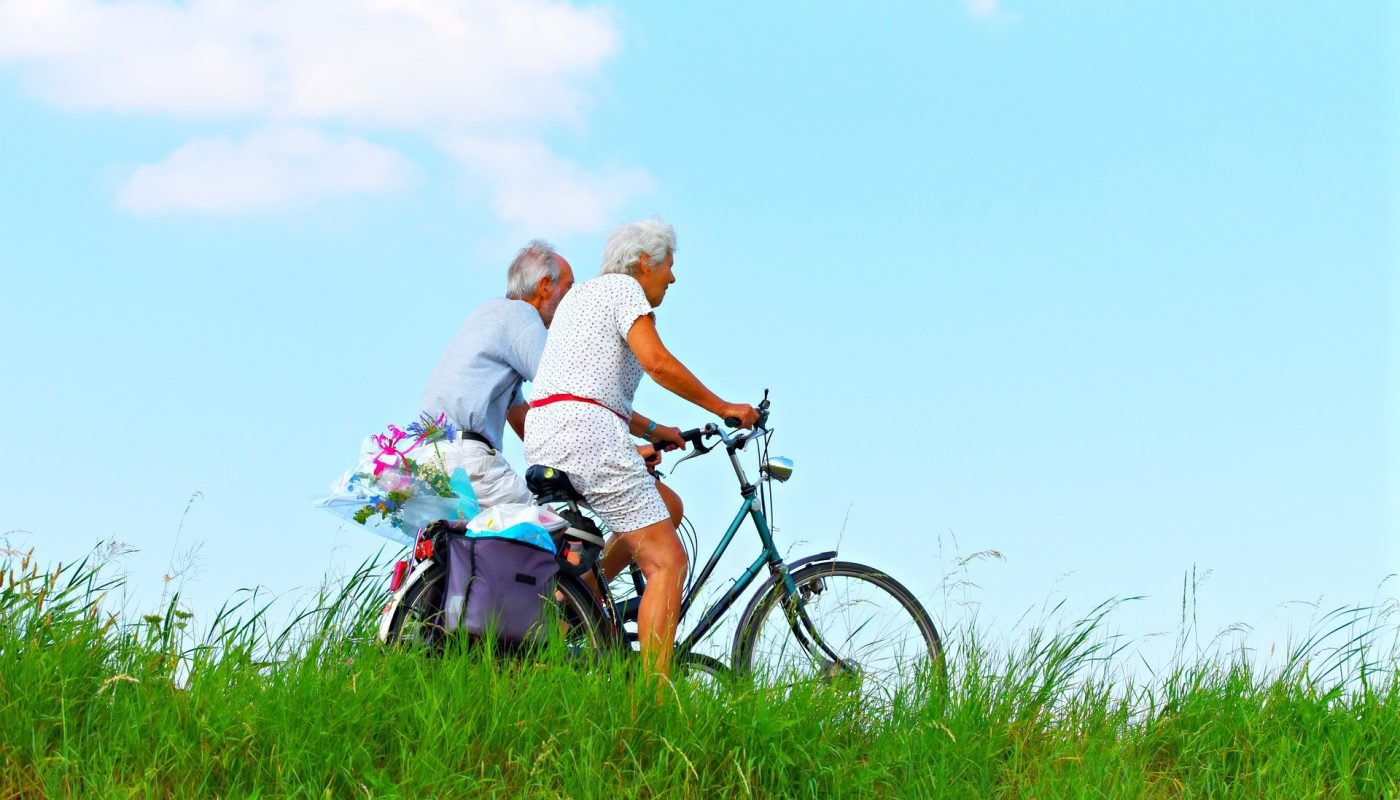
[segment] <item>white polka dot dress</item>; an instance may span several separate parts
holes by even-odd
[[[606,274],[577,285],[563,298],[554,316],[533,385],[532,402],[563,394],[592,399],[603,405],[574,401],[560,401],[530,409],[525,426],[524,450],[527,463],[549,465],[567,473],[572,483],[614,532],[629,532],[669,518],[669,513],[628,431],[634,394],[644,372],[625,339],[636,319],[653,312],[639,283],[630,275]]]

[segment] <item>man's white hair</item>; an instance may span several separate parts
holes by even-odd
[[[647,254],[649,265],[658,265],[676,251],[676,236],[673,226],[658,218],[634,222],[623,225],[613,231],[608,238],[602,257],[602,273],[626,274],[635,276],[643,253]]]
[[[548,277],[552,283],[558,281],[561,270],[557,253],[552,245],[543,239],[534,239],[520,250],[508,269],[508,285],[506,297],[510,299],[527,299],[533,296],[540,279]]]

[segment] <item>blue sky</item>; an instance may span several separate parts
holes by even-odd
[[[797,554],[840,542],[843,555],[880,564],[923,594],[949,628],[972,621],[1005,630],[1050,598],[1084,610],[1112,597],[1143,595],[1115,618],[1130,637],[1174,629],[1184,575],[1198,569],[1202,629],[1253,624],[1260,648],[1307,623],[1311,607],[1370,601],[1400,564],[1397,399],[1397,29],[1386,3],[1312,4],[936,2],[886,6],[879,15],[857,6],[404,2],[384,11],[362,1],[262,3],[0,0],[0,323],[8,351],[0,413],[11,427],[0,528],[10,546],[65,561],[105,537],[140,548],[125,559],[135,606],[157,597],[173,554],[201,546],[185,597],[202,614],[241,587],[262,585],[289,598],[375,551],[382,542],[309,506],[353,459],[361,436],[412,418],[424,380],[464,313],[502,290],[505,263],[527,238],[546,236],[588,277],[610,225],[657,213],[678,227],[677,283],[658,316],[663,339],[715,390],[737,400],[773,391],[776,448],[797,460],[795,479],[778,490],[777,523]],[[737,501],[726,464],[707,459],[672,476],[706,541],[714,541]],[[706,421],[704,413],[645,385],[638,408],[685,428]],[[991,548],[1005,557],[968,566],[974,588],[939,589],[956,558]]]

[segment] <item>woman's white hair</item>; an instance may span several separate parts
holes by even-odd
[[[533,295],[540,280],[547,277],[553,282],[558,282],[561,270],[557,254],[552,245],[543,239],[534,239],[520,250],[508,269],[508,284],[506,297],[510,299],[528,299]]]
[[[676,236],[673,226],[658,218],[624,224],[611,233],[604,248],[602,260],[602,273],[626,274],[635,276],[643,253],[647,254],[649,265],[658,265],[676,251]]]

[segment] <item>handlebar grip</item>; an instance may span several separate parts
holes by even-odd
[[[702,442],[703,432],[701,429],[691,429],[681,433],[681,438],[693,444],[699,444]]]
[[[724,420],[725,425],[731,428],[735,428],[739,427],[741,422],[738,418],[732,417],[726,417]]]

